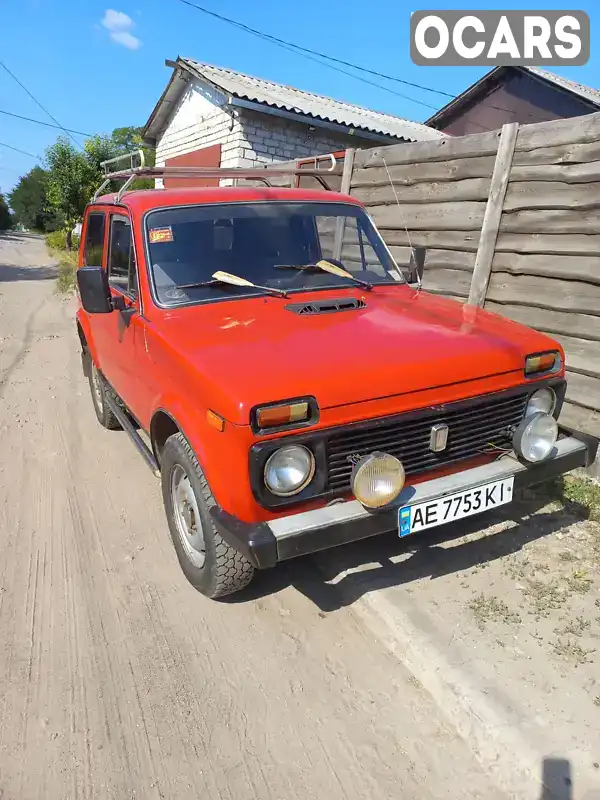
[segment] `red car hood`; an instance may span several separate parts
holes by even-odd
[[[515,371],[523,371],[525,354],[559,347],[554,340],[502,317],[403,286],[379,287],[366,294],[354,289],[300,294],[286,300],[270,296],[180,308],[166,314],[160,325],[167,341],[197,371],[210,397],[210,407],[233,423],[248,424],[250,410],[254,405],[309,395],[315,397],[322,409],[432,388]],[[328,299],[334,297],[363,297],[365,308],[314,315],[300,315],[286,308],[288,304]]]

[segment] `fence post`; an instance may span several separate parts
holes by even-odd
[[[508,181],[510,174],[519,124],[515,122],[503,125],[500,138],[489,191],[471,283],[468,304],[483,307],[487,292],[498,233]]]
[[[346,148],[343,169],[340,192],[343,194],[349,194],[351,187],[351,181],[353,169],[355,152],[355,148]],[[341,260],[341,254],[345,223],[344,218],[339,218],[336,222],[333,253],[336,260]]]

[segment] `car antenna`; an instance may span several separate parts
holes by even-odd
[[[407,236],[409,245],[411,252],[411,262],[417,263],[417,255],[414,247],[413,246],[402,208],[387,164],[384,156],[382,153],[382,160],[398,207],[402,218],[402,222]],[[422,282],[418,269],[417,272],[417,291],[422,290]]]

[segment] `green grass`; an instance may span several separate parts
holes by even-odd
[[[564,578],[568,588],[571,592],[579,594],[585,594],[590,590],[593,584],[593,580],[588,577],[587,571],[583,570],[575,570],[572,574]]]
[[[64,293],[74,290],[75,286],[75,275],[77,263],[77,254],[74,252],[69,253],[64,251],[59,251],[55,253],[59,258],[57,286],[59,292]]]
[[[538,491],[543,495],[562,504],[563,508],[578,517],[600,523],[600,486],[591,480],[570,475],[565,475],[560,478],[539,487]],[[600,566],[600,526],[591,526],[593,561]],[[575,561],[576,557],[562,554],[561,559],[565,561]]]
[[[502,621],[506,623],[521,624],[521,618],[519,614],[511,611],[505,602],[495,597],[486,597],[481,593],[470,602],[469,607],[473,614],[479,628],[483,630],[488,621]]]
[[[594,521],[600,522],[600,486],[592,481],[576,477],[570,474],[555,482],[555,496],[576,512],[586,510],[586,517]]]
[[[557,639],[552,645],[553,650],[556,655],[569,659],[574,662],[576,666],[588,663],[592,663],[594,659],[589,657],[596,651],[593,649],[584,649],[577,641],[570,639]]]
[[[562,561],[567,562],[573,562],[577,560],[577,558],[573,552],[569,551],[564,551],[560,553],[559,552],[559,557]]]
[[[47,235],[46,240],[50,254],[58,260],[58,269],[57,288],[60,293],[67,293],[75,290],[75,275],[77,266],[78,252],[76,249],[68,251],[60,247],[56,247],[52,246],[51,235]]]
[[[578,615],[575,620],[570,620],[561,628],[556,628],[554,632],[560,636],[582,636],[591,626],[591,622]]]
[[[562,587],[554,577],[551,581],[544,581],[537,579],[528,579],[523,590],[524,595],[527,597],[533,608],[532,612],[538,617],[547,617],[552,610],[560,609],[565,603],[568,598],[568,591]]]

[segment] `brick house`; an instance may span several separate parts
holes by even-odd
[[[443,134],[424,125],[264,80],[250,77],[238,72],[178,57],[176,62],[166,61],[173,70],[170,80],[144,128],[144,140],[156,148],[156,165],[161,166],[204,166],[249,167],[343,150],[348,147],[370,148],[376,145],[441,138]],[[166,186],[177,186],[177,179],[166,179]]]

